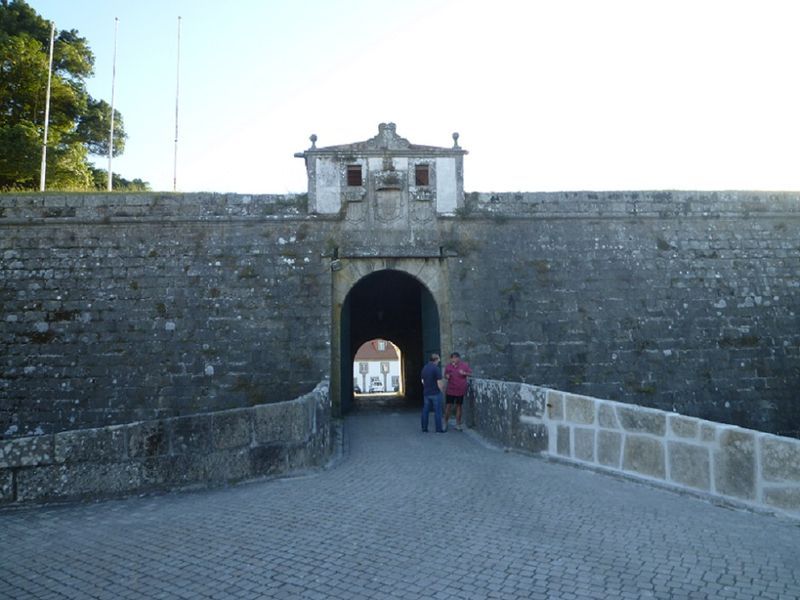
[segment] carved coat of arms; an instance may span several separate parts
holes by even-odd
[[[387,189],[376,191],[375,200],[375,217],[378,222],[389,223],[395,221],[401,217],[402,211],[402,194],[401,190]]]

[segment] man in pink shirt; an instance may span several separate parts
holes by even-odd
[[[462,407],[464,396],[467,390],[467,379],[472,373],[470,366],[465,362],[461,361],[460,354],[454,351],[450,356],[450,362],[446,365],[444,376],[447,381],[446,394],[446,401],[444,421],[444,430],[446,431],[448,426],[451,409],[454,403],[456,408],[456,430],[461,431]]]

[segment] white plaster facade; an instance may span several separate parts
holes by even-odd
[[[424,216],[430,206],[432,214],[453,214],[464,202],[463,179],[463,156],[468,153],[458,145],[458,133],[453,133],[453,144],[451,148],[417,145],[397,135],[395,123],[381,123],[378,135],[363,142],[316,148],[316,135],[311,135],[312,147],[294,155],[305,160],[308,177],[309,213],[325,215],[342,214],[350,222],[365,227],[407,228],[430,220]],[[351,179],[348,169],[361,166],[360,178]],[[424,172],[420,179],[417,172],[419,166]]]

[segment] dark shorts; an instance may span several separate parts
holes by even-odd
[[[449,395],[450,394],[446,395],[446,404],[455,404],[459,406],[463,405],[463,400],[464,396],[457,396]]]

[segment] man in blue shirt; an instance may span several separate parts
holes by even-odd
[[[435,414],[435,430],[439,433],[444,433],[442,425],[442,395],[440,383],[443,379],[442,371],[439,365],[440,359],[439,355],[435,353],[431,355],[430,360],[422,370],[421,375],[423,386],[423,394],[424,400],[421,418],[422,432],[428,432],[429,413],[432,406]]]

